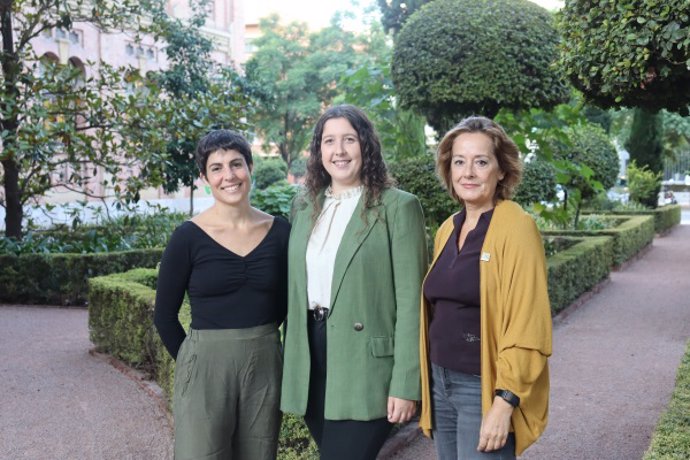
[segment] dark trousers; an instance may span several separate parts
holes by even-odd
[[[328,420],[324,418],[326,379],[326,320],[317,321],[309,314],[308,326],[309,342],[311,358],[311,373],[308,404],[305,419],[307,426],[319,449],[321,460],[374,460],[387,438],[393,425],[384,418],[367,421],[345,420]]]

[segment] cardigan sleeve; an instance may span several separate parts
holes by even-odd
[[[500,319],[500,332],[498,338],[497,372],[495,388],[510,390],[524,400],[529,399],[536,381],[543,382],[547,371],[547,359],[552,353],[552,324],[547,285],[547,275],[545,255],[541,236],[531,216],[524,214],[519,217],[506,235],[503,251],[504,266],[500,273],[501,296],[504,312]]]
[[[401,194],[389,221],[390,230],[390,243],[395,291],[396,309],[394,364],[390,385],[389,396],[412,400],[419,400],[421,392],[420,387],[419,338],[419,301],[422,281],[428,262],[424,216],[419,200],[415,197],[408,194]]]

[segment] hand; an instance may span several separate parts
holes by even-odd
[[[506,444],[511,422],[511,417],[514,407],[499,396],[495,397],[492,405],[485,417],[482,420],[479,443],[476,449],[481,452],[488,452],[500,449]]]
[[[409,400],[393,397],[388,397],[387,412],[387,418],[389,423],[404,423],[410,420],[414,415],[416,411],[416,401]]]

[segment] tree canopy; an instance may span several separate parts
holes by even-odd
[[[317,32],[310,33],[305,24],[295,22],[284,26],[276,15],[261,20],[262,35],[253,42],[258,49],[246,65],[246,77],[258,91],[259,104],[253,122],[264,139],[266,149],[272,144],[277,147],[281,156],[289,166],[308,145],[314,125],[324,105],[329,105],[337,93],[337,83],[341,75],[355,66],[358,58],[354,48],[357,39],[354,34],[344,31],[337,22]]]
[[[559,14],[558,25],[563,37],[560,49],[559,65],[577,88],[581,90],[590,100],[603,107],[629,106],[640,107],[653,112],[663,108],[687,114],[690,101],[690,3],[686,0],[619,0],[600,2],[575,0],[567,2]]]
[[[377,0],[378,5],[381,12],[381,22],[386,32],[392,31],[393,33],[397,33],[406,21],[412,14],[423,5],[434,0]]]
[[[55,63],[36,55],[31,44],[33,39],[44,33],[57,29],[69,30],[75,22],[90,23],[104,31],[112,29],[138,31],[144,11],[158,0],[144,1],[93,2],[84,0],[51,0],[39,1],[15,0],[0,2],[0,31],[2,38],[0,104],[0,138],[1,142],[0,203],[5,209],[5,236],[21,238],[24,215],[23,206],[55,187],[61,187],[89,195],[91,181],[98,180],[120,197],[135,197],[144,183],[134,173],[124,181],[119,171],[135,168],[151,151],[131,142],[129,134],[140,129],[151,112],[156,112],[159,102],[145,91],[134,93],[127,91],[131,84],[145,84],[132,69],[115,69],[102,63],[97,71],[85,73],[83,68]],[[154,132],[138,138],[155,151],[158,140]]]
[[[164,41],[168,65],[165,70],[150,73],[149,77],[156,82],[161,92],[162,110],[158,114],[159,123],[156,127],[165,138],[165,150],[161,154],[162,162],[156,167],[150,164],[146,171],[162,175],[162,186],[166,193],[176,192],[182,186],[192,187],[190,195],[190,214],[193,213],[194,182],[200,175],[193,157],[198,140],[212,129],[224,128],[245,131],[247,126],[245,120],[251,113],[253,106],[251,97],[252,91],[248,89],[245,81],[230,67],[224,67],[211,59],[212,41],[201,33],[208,16],[209,0],[190,0],[193,15],[185,21],[169,16],[163,8],[154,11],[152,29],[157,39]]]
[[[392,77],[403,107],[412,109],[424,115],[432,126],[441,133],[465,116],[479,114],[494,117],[500,108],[517,109],[540,107],[549,108],[564,100],[567,96],[566,86],[551,66],[557,55],[558,36],[554,28],[552,16],[548,11],[527,0],[435,0],[421,8],[410,17],[397,36],[392,63]]]

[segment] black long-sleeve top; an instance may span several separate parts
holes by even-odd
[[[276,217],[266,236],[250,253],[243,257],[236,254],[223,246],[191,221],[184,222],[173,232],[162,257],[158,277],[154,317],[154,322],[164,344],[175,359],[186,334],[178,318],[178,314],[186,292],[188,292],[191,308],[191,327],[198,330],[209,329],[232,329],[247,328],[274,322],[280,324],[285,319],[287,308],[287,253],[290,225],[284,218]]]
[[[482,246],[493,214],[493,209],[481,215],[474,229],[469,232],[460,252],[457,245],[460,231],[465,221],[466,215],[465,209],[454,217],[454,230],[429,274],[423,287],[424,296],[434,306],[429,331],[430,358],[433,363],[449,369],[469,374],[480,375],[481,371],[480,364],[480,270],[479,266]]]

